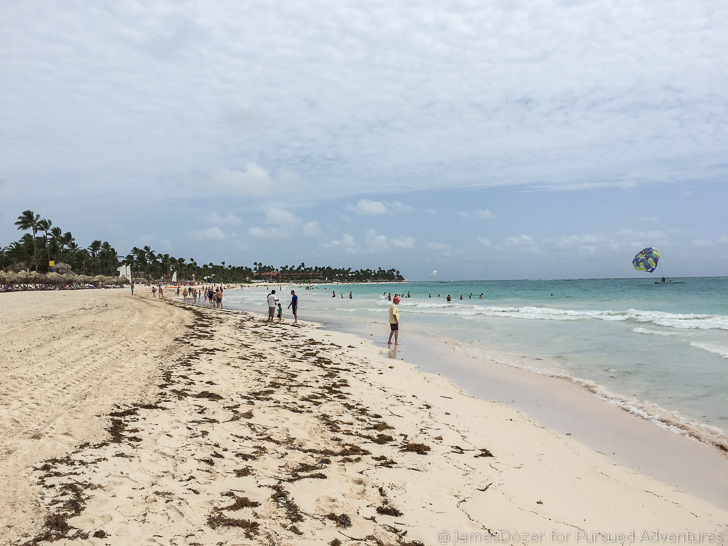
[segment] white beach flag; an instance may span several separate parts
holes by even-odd
[[[172,278],[172,282],[177,282],[177,274],[176,270],[173,274]]]
[[[120,274],[118,275],[122,278],[132,279],[131,278],[131,269],[130,265],[123,265],[119,267],[118,266],[117,270]]]

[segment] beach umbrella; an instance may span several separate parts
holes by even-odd
[[[29,273],[28,277],[31,284],[43,284],[48,281],[47,280],[46,276],[43,274],[36,271]]]
[[[67,274],[73,274],[72,269],[70,265],[62,262],[59,262],[54,265],[54,271],[62,275]]]

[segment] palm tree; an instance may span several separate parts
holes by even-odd
[[[63,252],[64,245],[62,232],[61,228],[56,226],[50,230],[51,240],[51,245],[53,248],[53,253],[54,259],[58,261],[58,254]]]
[[[75,241],[75,239],[70,231],[63,234],[63,245],[68,248],[69,252],[68,254],[68,258],[69,264],[79,247],[78,246]]]
[[[46,249],[48,262],[50,262],[50,249],[48,244],[49,234],[52,225],[52,221],[47,219],[41,219],[38,223],[38,230],[45,232],[44,241],[44,245]]]
[[[111,266],[111,271],[115,271],[117,264],[117,257],[115,249],[107,242],[103,242],[100,249],[99,256],[100,262],[103,266],[103,271],[105,275],[108,275],[109,270],[109,266]]]
[[[39,227],[40,215],[36,214],[30,210],[26,210],[20,215],[15,223],[19,230],[32,230],[33,238],[33,262],[36,262],[37,246],[36,235]],[[36,272],[37,270],[37,264],[36,266]]]
[[[86,267],[92,263],[92,258],[86,249],[81,249],[76,252],[76,261],[79,265],[82,270],[84,275],[86,274]]]
[[[98,256],[101,249],[102,243],[100,240],[94,240],[88,248],[92,260],[93,272],[96,273],[96,268],[98,261]]]

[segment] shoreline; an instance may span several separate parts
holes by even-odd
[[[38,305],[29,306],[27,296],[19,295],[17,313],[50,335],[43,347],[31,347],[23,357],[30,360],[90,332],[80,321],[95,321],[110,306],[106,321],[119,316],[119,309],[141,308],[148,317],[180,317],[173,327],[153,334],[155,372],[139,378],[136,402],[110,390],[100,419],[97,405],[88,410],[88,387],[71,397],[67,411],[102,425],[92,436],[85,426],[49,459],[29,459],[21,476],[36,497],[34,523],[14,526],[28,539],[83,539],[92,544],[131,544],[156,536],[156,542],[173,543],[180,535],[200,544],[235,543],[328,544],[336,540],[352,544],[437,544],[446,529],[490,538],[499,534],[542,533],[542,542],[579,542],[574,533],[625,532],[726,533],[727,510],[626,469],[571,438],[543,427],[514,409],[469,395],[446,378],[421,372],[414,364],[388,358],[358,336],[309,326],[269,325],[250,313],[201,307],[107,291],[102,297],[77,297],[78,314],[65,319],[69,339],[58,339],[53,333],[68,306],[68,297],[34,297]],[[146,346],[127,354],[124,341],[110,368],[136,378],[137,359],[150,351]],[[25,400],[35,392],[21,382],[0,401]],[[23,441],[37,448],[66,429],[56,419],[53,434]],[[2,509],[4,529],[15,515],[4,502]],[[57,372],[48,369],[43,383],[54,387]],[[23,343],[23,332],[16,329],[14,343]]]
[[[728,457],[721,447],[697,439],[687,431],[658,425],[651,419],[635,414],[600,396],[592,389],[571,377],[552,376],[501,363],[491,358],[476,357],[462,350],[459,343],[448,338],[436,337],[420,328],[410,329],[399,333],[402,346],[393,354],[383,341],[372,341],[378,338],[386,339],[386,323],[343,317],[336,318],[313,316],[308,321],[335,332],[353,334],[376,347],[382,354],[389,353],[388,358],[400,359],[414,365],[423,372],[445,377],[465,392],[480,399],[494,402],[516,409],[550,430],[573,437],[591,449],[630,469],[700,497],[728,510]],[[254,313],[265,319],[263,313],[246,309],[242,312]]]
[[[421,331],[404,336],[412,347],[400,348],[396,356],[418,366],[422,372],[445,376],[465,392],[480,399],[502,404],[523,413],[541,425],[560,434],[568,435],[618,464],[700,497],[728,510],[728,457],[719,447],[698,440],[684,433],[664,428],[603,399],[586,386],[569,378],[544,375],[489,359],[475,357],[460,350],[455,342],[446,338],[435,339]],[[362,324],[347,331],[359,331],[362,338],[366,340],[367,328]],[[374,330],[381,331],[384,325],[374,325]],[[385,343],[376,343],[385,351]]]
[[[630,345],[612,355],[604,354],[602,348],[581,358],[578,353],[555,345],[542,345],[540,352],[526,340],[522,343],[507,341],[517,339],[518,328],[510,327],[492,319],[488,331],[502,330],[503,338],[491,336],[486,343],[472,328],[461,336],[445,321],[441,331],[426,310],[414,315],[407,323],[408,328],[415,328],[430,336],[449,337],[448,345],[456,346],[469,357],[474,356],[482,361],[495,362],[549,377],[564,378],[582,386],[600,398],[658,426],[716,447],[728,456],[728,433],[721,388],[727,380],[722,372],[726,356],[723,338],[719,338],[725,327],[717,328],[712,324],[671,324],[677,331],[662,332],[659,320],[653,329],[642,328],[639,315],[636,327],[630,326],[630,318],[619,317],[614,323],[609,317],[606,324],[628,324],[615,334],[623,341]],[[341,305],[343,313],[323,311],[329,306],[319,300],[315,305],[324,309],[310,311],[314,319],[328,322],[349,321],[353,324],[376,321],[380,314],[367,302],[364,306],[364,315],[355,317],[346,312],[352,304]],[[640,371],[642,359],[654,358],[656,371],[660,366],[659,354],[646,354],[654,350],[664,350],[664,339],[671,340],[678,352],[662,369],[663,374],[651,377],[649,366]],[[583,323],[575,333],[581,350],[590,342],[589,336],[597,335],[593,330],[599,321],[575,320],[566,325]],[[681,363],[689,363],[695,357],[701,373],[694,377],[685,373],[686,367]],[[263,312],[248,299],[235,304],[238,309]],[[537,334],[543,337],[550,320],[534,321],[532,328],[538,328]],[[433,307],[421,294],[412,300],[415,307]],[[641,353],[635,355],[632,366],[623,356],[636,345]],[[705,318],[694,314],[683,315],[675,314],[674,319]],[[684,392],[680,385],[693,385],[693,379],[697,389]],[[635,312],[644,314],[649,322],[657,312]],[[637,342],[636,333],[648,337]],[[584,312],[582,318],[590,319],[590,312]],[[462,314],[467,315],[471,311],[467,305]],[[601,310],[609,315],[621,313]],[[707,332],[714,337],[701,338]],[[699,349],[699,354],[686,354]],[[660,382],[663,376],[671,379]]]

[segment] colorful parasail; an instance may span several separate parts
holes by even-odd
[[[632,263],[634,268],[637,270],[652,273],[657,266],[660,255],[658,251],[652,247],[648,247],[639,252],[634,258]]]

